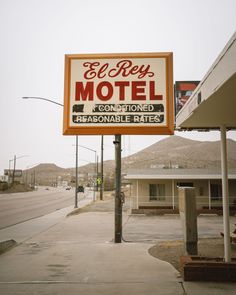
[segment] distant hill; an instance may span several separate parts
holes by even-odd
[[[62,168],[52,163],[43,163],[31,168],[23,171],[23,177],[25,182],[27,179],[27,183],[34,183],[34,178],[36,179],[36,183],[38,183],[42,185],[54,185],[60,180],[66,180],[70,181],[71,176],[70,175],[69,169]]]
[[[184,138],[179,136],[172,136],[160,141],[137,153],[123,159],[123,167],[128,168],[160,168],[164,166],[166,167],[193,168],[219,168],[221,164],[220,145],[220,141],[207,141],[203,142]],[[228,138],[227,144],[228,154],[228,164],[229,168],[236,168],[236,142]]]
[[[155,143],[139,152],[122,159],[122,169],[125,170],[129,168],[198,168],[220,168],[221,164],[220,153],[220,141],[205,141],[205,142],[187,139],[179,136],[174,135]],[[70,181],[72,176],[75,175],[75,168],[63,168],[59,167],[54,164],[41,164],[33,168],[24,171],[24,173],[31,177],[35,170],[37,181],[42,184],[49,185],[60,180],[65,180]],[[228,158],[228,168],[236,168],[236,142],[230,139],[227,140]],[[114,176],[115,164],[114,160],[104,161],[104,170],[105,180],[114,183]],[[81,178],[85,178],[84,182],[89,180],[84,176],[94,171],[94,164],[89,164],[78,168]],[[100,170],[100,163],[99,165],[99,172]]]

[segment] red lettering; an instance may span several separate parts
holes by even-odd
[[[137,74],[139,71],[139,67],[137,66],[133,66],[130,71],[130,74],[133,75]]]
[[[90,80],[88,79],[92,79],[95,78],[97,74],[95,70],[96,67],[100,65],[100,62],[86,62],[82,65],[85,67],[87,67],[90,69],[86,71],[85,70],[84,77],[84,78]]]
[[[146,95],[141,95],[143,94],[145,89],[143,87],[147,86],[145,81],[135,81],[133,82],[132,83],[132,100],[146,100]]]
[[[105,77],[107,75],[105,74],[102,75],[102,73],[104,73],[108,67],[109,64],[107,63],[105,63],[98,71],[97,77],[100,78],[100,79]]]
[[[146,77],[144,76],[153,77],[154,73],[150,70],[150,65],[133,65],[133,62],[130,60],[121,60],[115,64],[116,65],[112,67],[109,63],[105,63],[101,65],[101,62],[93,61],[95,62],[84,62],[83,65],[85,68],[89,68],[84,72],[84,78],[90,80],[97,77],[97,78],[101,79],[107,76],[107,75],[112,78],[116,77],[120,75],[123,77],[127,77],[131,75],[137,75],[138,80],[139,79]]]
[[[115,77],[121,74],[124,77],[126,77],[130,75],[134,75],[138,74],[137,78],[140,79],[146,76],[151,77],[155,76],[154,75],[154,73],[150,71],[150,65],[146,65],[137,66],[139,65],[133,66],[133,65],[132,61],[128,60],[122,60],[116,64],[116,67],[109,70],[108,72],[108,76],[111,77]]]
[[[75,91],[75,100],[78,101],[83,100],[81,101],[89,100],[93,100],[93,82],[87,82],[85,87],[83,86],[83,82],[76,82]]]
[[[145,77],[147,75],[149,77],[153,77],[154,75],[154,73],[153,72],[149,72],[150,66],[151,65],[147,65],[145,68],[145,65],[142,65],[139,70],[140,73],[138,77],[139,79]]]
[[[96,94],[97,92],[97,96],[100,100],[105,101],[109,100],[112,97],[113,93],[113,88],[112,84],[106,81],[99,83],[97,87]],[[107,89],[107,93],[108,94],[104,95],[102,90],[105,86]]]
[[[117,81],[116,83],[115,81],[115,86],[119,87],[119,100],[121,101],[125,100],[125,88],[127,85],[128,87],[130,83],[127,81]]]
[[[149,90],[150,94],[150,100],[161,100],[164,98],[162,97],[164,96],[155,94],[155,81],[151,81],[149,82],[150,88],[150,92]]]
[[[130,98],[126,96],[127,90],[131,94],[131,100],[136,101],[142,101],[147,99],[147,92],[146,85],[148,82],[149,90],[149,97],[150,101],[159,100],[163,100],[163,95],[156,93],[155,85],[155,81],[148,81],[150,82],[142,81],[132,81],[131,83],[128,81],[117,81],[113,84],[107,81],[103,81],[99,83],[96,88],[96,84],[94,90],[94,82],[90,81],[84,83],[82,82],[75,82],[75,101],[94,101],[94,91],[96,91],[96,95],[99,100],[103,101],[107,101],[113,98],[114,91],[114,87],[117,87],[118,97],[119,101],[125,101],[127,97],[129,100]]]
[[[123,60],[121,61],[116,64],[116,68],[111,69],[108,73],[108,76],[111,77],[115,77],[119,75],[120,73],[123,77],[127,77],[128,75],[127,71],[125,70],[128,68],[132,65],[132,62],[129,60]]]

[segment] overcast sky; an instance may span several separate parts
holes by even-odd
[[[154,52],[174,51],[174,80],[201,80],[205,74],[236,29],[236,0],[141,0],[121,0],[117,1],[107,0],[0,0],[0,34],[1,38],[0,55],[0,134],[1,138],[0,159],[0,176],[7,167],[15,155],[20,158],[17,161],[17,168],[24,169],[39,163],[54,163],[62,167],[74,167],[75,159],[75,136],[62,136],[62,107],[39,100],[22,100],[21,96],[39,96],[55,100],[63,104],[64,74],[64,55],[72,53]],[[123,155],[128,155],[144,148],[163,138],[163,136],[124,136],[123,141]],[[100,151],[100,136],[80,136],[78,144]],[[199,140],[219,140],[219,132],[207,133],[185,133],[179,135]],[[104,159],[110,159],[114,157],[113,136],[106,136],[105,141]],[[94,153],[83,148],[79,149],[80,166],[94,161]],[[227,136],[236,139],[236,132],[229,132]]]

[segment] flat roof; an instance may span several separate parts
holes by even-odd
[[[218,129],[222,125],[229,129],[236,129],[236,117],[235,113],[236,107],[236,31],[227,44],[191,96],[187,102],[177,115],[176,118],[176,127],[180,129]]]
[[[126,171],[125,179],[130,179],[128,180],[137,179],[164,179],[162,180],[173,179],[179,180],[182,179],[216,179],[220,179],[222,178],[221,171],[220,169],[185,169],[181,168],[177,169],[153,169],[149,168],[151,169],[131,169]],[[236,179],[236,169],[231,169],[230,171],[229,169],[229,174],[228,178],[231,179]]]

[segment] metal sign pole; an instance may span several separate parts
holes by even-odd
[[[115,211],[115,243],[121,243],[122,239],[122,211],[121,192],[121,135],[115,135],[115,142],[114,140],[115,148],[115,161],[116,165],[115,172]]]

